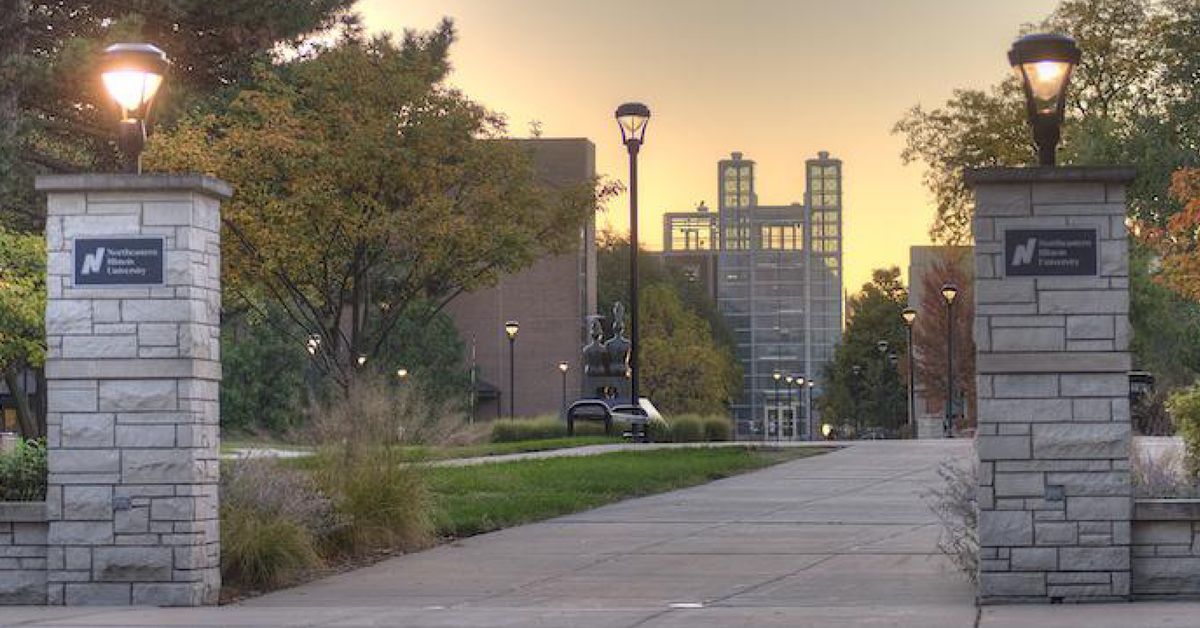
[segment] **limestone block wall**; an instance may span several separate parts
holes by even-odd
[[[1125,187],[1134,172],[1119,168],[1024,168],[977,170],[967,175],[976,195],[976,324],[979,419],[978,435],[981,562],[979,584],[980,602],[1125,599],[1130,593],[1132,492],[1129,469],[1131,426],[1128,401],[1129,339]],[[1005,231],[1012,229],[1095,229],[1097,266],[1093,276],[1007,276],[1005,264]]]
[[[1200,596],[1200,500],[1137,500],[1132,532],[1132,594],[1142,598],[1188,597],[1192,598]]]
[[[0,605],[38,605],[46,603],[46,546],[48,526],[46,519],[46,508],[44,503],[0,502]]]
[[[48,247],[47,364],[49,475],[48,495],[47,600],[50,604],[116,604],[191,605],[215,603],[219,589],[218,466],[220,275],[219,204],[231,191],[223,182],[195,175],[87,175],[41,177],[36,186],[48,194],[47,243]],[[165,240],[165,286],[79,287],[73,285],[72,244],[75,237],[162,236]]]

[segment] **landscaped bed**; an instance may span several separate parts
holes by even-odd
[[[222,598],[226,601],[304,582],[338,571],[365,565],[397,553],[418,550],[448,540],[577,512],[624,499],[683,488],[824,452],[819,448],[760,449],[751,446],[621,452],[585,457],[513,461],[461,467],[432,467],[412,464],[400,448],[350,452],[328,450],[308,459],[283,463],[265,460],[225,464],[222,512],[222,564],[226,587]]]

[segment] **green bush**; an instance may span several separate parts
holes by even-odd
[[[728,418],[722,417],[706,417],[702,419],[704,435],[704,439],[709,442],[719,442],[731,440],[732,432],[732,427],[731,422]]]
[[[354,554],[385,548],[407,551],[423,547],[431,541],[430,503],[420,468],[405,459],[401,450],[395,447],[357,448],[351,456],[347,450],[329,450],[321,454],[315,474],[325,491],[334,496],[335,509],[345,522],[332,536],[331,540],[337,549]]]
[[[670,422],[672,441],[679,443],[701,442],[705,440],[705,428],[700,418],[686,415],[674,418]]]
[[[672,437],[671,426],[668,422],[661,418],[656,418],[648,421],[646,427],[648,440],[651,442],[672,442]]]
[[[492,442],[509,442],[566,437],[567,433],[566,423],[558,419],[545,417],[547,418],[521,419],[503,419],[495,421],[492,425]],[[577,431],[584,426],[580,423],[576,423]]]
[[[21,440],[12,452],[0,455],[0,501],[41,501],[45,499],[47,478],[47,453],[44,440]]]
[[[1173,393],[1166,404],[1178,434],[1184,442],[1186,454],[1185,458],[1188,474],[1193,478],[1200,474],[1200,385],[1195,385],[1189,388]]]

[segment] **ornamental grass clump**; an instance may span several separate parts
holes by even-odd
[[[939,520],[942,530],[937,546],[972,582],[976,581],[979,561],[978,512],[976,493],[978,482],[978,457],[972,453],[971,461],[957,460],[944,460],[936,467],[940,483],[925,490],[921,495]]]
[[[331,500],[320,490],[307,473],[286,467],[273,458],[237,460],[223,467],[221,485],[221,518],[222,534],[221,557],[222,574],[227,586],[242,590],[274,588],[324,564],[320,550],[326,540],[344,525],[334,511]]]
[[[0,501],[43,501],[46,496],[47,472],[47,452],[44,440],[19,440],[12,452],[0,453]]]
[[[349,556],[380,550],[410,551],[426,547],[433,539],[430,517],[431,504],[420,465],[414,464],[395,446],[324,451],[321,455],[315,474],[321,486],[335,497],[335,510],[347,522],[330,537],[331,545],[336,550]]]

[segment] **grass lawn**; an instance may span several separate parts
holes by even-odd
[[[615,453],[584,457],[518,461],[463,467],[431,468],[426,476],[433,498],[436,533],[444,537],[462,537],[582,511],[624,499],[684,488],[794,459],[820,454],[827,450],[815,448],[761,449],[729,447],[706,449],[673,449]]]

